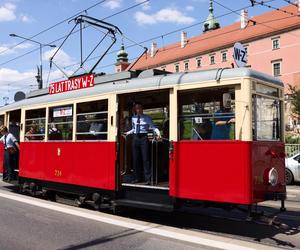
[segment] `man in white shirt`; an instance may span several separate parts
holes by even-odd
[[[160,131],[155,126],[150,116],[143,114],[143,106],[138,103],[134,105],[135,109],[136,115],[132,117],[132,129],[125,134],[126,136],[133,133],[133,140],[132,144],[133,154],[133,166],[135,177],[134,183],[141,182],[142,178],[141,172],[143,166],[144,173],[144,177],[147,185],[149,185],[152,177],[150,166],[149,151],[149,144],[148,140],[147,135],[150,129],[154,130],[155,134],[160,138]]]
[[[4,171],[5,177],[7,181],[11,181],[13,178],[13,173],[15,165],[15,154],[17,154],[16,148],[19,149],[19,145],[16,138],[15,138],[13,134],[9,133],[7,127],[5,126],[1,126],[0,128],[0,132],[2,136],[0,140],[4,145]]]

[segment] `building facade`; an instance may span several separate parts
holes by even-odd
[[[285,84],[285,93],[288,94],[289,90],[288,86],[292,85],[300,88],[300,65],[299,61],[300,55],[300,12],[297,6],[291,4],[278,10],[271,11],[260,15],[249,18],[247,10],[241,10],[240,21],[221,28],[213,13],[212,1],[210,0],[209,15],[203,27],[203,32],[201,35],[189,38],[186,32],[182,32],[178,42],[173,44],[158,48],[156,42],[152,43],[148,54],[144,56],[134,64],[132,69],[139,70],[153,69],[154,68],[171,72],[178,72],[200,70],[207,70],[213,68],[235,67],[233,56],[233,49],[234,43],[238,42],[242,43],[247,50],[248,56],[248,67],[255,69],[280,78]],[[286,119],[287,124],[291,125],[296,122],[290,120],[294,118],[287,114]],[[289,109],[287,101],[286,108]]]

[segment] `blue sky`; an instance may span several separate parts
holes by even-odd
[[[37,44],[26,42],[13,48],[22,39],[10,37],[10,32],[26,37],[30,37],[51,26],[101,1],[89,0],[0,0],[0,23],[1,27],[0,40],[0,105],[4,104],[3,97],[9,97],[9,102],[13,101],[13,96],[16,91],[20,90],[27,92],[37,87],[35,82],[36,68],[39,63],[39,50],[25,56],[21,55],[37,48]],[[116,52],[120,47],[123,40],[125,46],[134,45],[128,38],[136,42],[140,42],[155,37],[160,37],[155,40],[159,47],[180,40],[180,31],[170,35],[160,36],[166,33],[205,21],[208,14],[208,0],[151,0],[146,3],[114,16],[105,20],[119,27],[125,35],[125,37],[118,36],[117,42],[112,49],[110,54],[101,62],[96,71],[101,72],[113,72],[114,66],[108,66],[116,61]],[[239,16],[235,13],[224,15],[231,12],[220,5],[236,10],[247,7],[250,17],[271,10],[262,6],[249,7],[251,2],[247,0],[215,0],[214,9],[215,16],[226,15],[217,19],[223,27],[238,20]],[[75,33],[66,43],[54,61],[69,74],[76,66],[67,67],[80,62],[79,43],[79,33]],[[102,19],[143,1],[144,0],[108,0],[87,11],[87,14],[96,18]],[[65,22],[33,39],[43,43],[49,43],[68,34],[74,25],[74,23]],[[84,54],[88,53],[102,36],[101,32],[97,29],[89,27],[84,30]],[[44,46],[43,51],[44,82],[47,83],[49,68],[49,58],[55,50]],[[127,49],[130,59],[136,58],[143,50],[138,45]],[[49,75],[49,83],[63,77],[62,73],[54,66]],[[189,37],[202,33],[202,25],[198,24],[191,28],[185,29]],[[269,4],[275,7],[287,5],[285,0],[269,0]],[[110,41],[108,38],[94,56],[100,55]],[[88,70],[94,61],[90,61],[86,66]],[[143,43],[143,46],[149,47],[151,42]],[[62,40],[55,43],[58,47]],[[17,56],[22,56],[21,58],[14,60]]]

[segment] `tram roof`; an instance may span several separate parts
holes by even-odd
[[[179,73],[167,74],[148,77],[144,77],[148,75],[141,73],[139,77],[126,79],[124,81],[124,77],[119,80],[116,76],[116,74],[100,76],[95,77],[95,85],[94,87],[56,94],[51,95],[47,94],[47,89],[41,90],[41,94],[35,97],[28,97],[25,99],[0,108],[0,112],[10,111],[21,108],[23,106],[28,106],[40,104],[56,102],[70,100],[85,97],[92,96],[96,94],[116,93],[126,91],[135,90],[139,90],[143,88],[158,88],[178,84],[187,84],[208,81],[215,81],[219,76],[221,80],[227,79],[249,77],[274,84],[283,88],[283,82],[279,79],[274,77],[249,68],[235,68],[233,69],[216,69]]]

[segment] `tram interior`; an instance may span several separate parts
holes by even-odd
[[[135,113],[134,106],[135,103],[139,103],[143,105],[144,114],[149,115],[152,119],[154,124],[160,131],[161,135],[161,139],[157,140],[153,131],[149,131],[148,135],[150,167],[152,175],[150,187],[163,187],[167,188],[169,185],[169,157],[168,153],[169,147],[169,90],[162,91],[154,91],[126,94],[119,96],[119,140],[120,150],[119,159],[120,179],[121,183],[125,186],[131,183],[135,178],[133,168],[133,153],[132,145],[133,135],[122,136],[128,131],[132,129],[131,118]],[[144,180],[139,183],[135,183],[136,186],[145,185],[145,181]],[[140,160],[141,164],[140,169],[143,169],[142,160]]]

